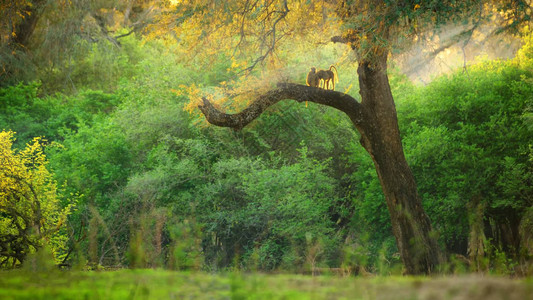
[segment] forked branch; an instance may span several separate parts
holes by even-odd
[[[363,121],[363,115],[360,103],[355,99],[349,95],[340,92],[322,89],[298,84],[288,83],[279,83],[276,88],[270,90],[259,96],[246,108],[240,112],[235,114],[227,114],[215,108],[211,102],[205,98],[202,99],[203,103],[198,106],[207,119],[209,123],[219,126],[232,128],[239,130],[257,118],[269,107],[284,99],[290,99],[300,102],[307,101],[329,106],[345,112],[356,126]]]

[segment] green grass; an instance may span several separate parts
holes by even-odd
[[[0,299],[436,299],[533,299],[533,281],[529,279],[514,280],[507,278],[474,276],[452,277],[348,277],[288,275],[250,274],[231,273],[221,274],[178,272],[159,270],[80,271],[31,272],[22,270],[0,272]]]

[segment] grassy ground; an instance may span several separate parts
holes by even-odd
[[[297,275],[235,274],[217,274],[177,272],[158,270],[128,270],[93,272],[70,271],[34,272],[18,270],[0,272],[0,299],[396,299],[429,299],[433,300],[444,299],[502,299],[533,300],[533,279],[524,279],[516,280],[506,278],[474,276],[425,278],[403,277],[374,277],[370,278],[354,277],[334,277],[322,276],[316,277]]]

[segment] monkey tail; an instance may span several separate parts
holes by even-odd
[[[338,84],[339,80],[338,72],[335,66],[333,65],[331,65],[329,69],[331,71],[332,68],[335,69],[335,73],[336,73],[335,79]]]

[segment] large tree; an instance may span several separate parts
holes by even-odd
[[[208,121],[214,125],[241,129],[258,117],[269,107],[282,100],[291,99],[300,102],[308,101],[333,107],[345,113],[351,120],[361,135],[360,143],[372,158],[384,193],[391,219],[393,231],[407,274],[431,273],[441,261],[442,256],[432,232],[431,223],[422,206],[413,175],[405,159],[398,125],[396,109],[387,74],[387,62],[392,50],[404,49],[424,34],[448,22],[466,20],[465,30],[460,34],[468,36],[480,24],[498,12],[497,8],[507,9],[501,20],[505,20],[508,29],[528,18],[531,11],[530,2],[520,0],[506,1],[502,4],[496,1],[456,0],[431,1],[409,0],[330,0],[318,1],[250,0],[229,1],[217,0],[197,0],[185,1],[169,0],[158,23],[171,30],[175,39],[197,53],[215,54],[219,51],[227,51],[234,58],[246,58],[248,62],[244,69],[248,71],[261,64],[275,59],[277,49],[287,43],[304,42],[318,35],[323,41],[345,43],[358,63],[357,71],[361,98],[360,102],[347,94],[283,81],[272,87],[257,93],[248,106],[239,113],[229,114],[223,112],[207,98],[203,98],[199,106]]]

